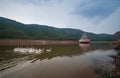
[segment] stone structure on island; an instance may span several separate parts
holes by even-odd
[[[80,41],[79,39],[79,43],[90,43],[90,39],[88,37],[86,33],[82,33],[84,34],[82,35]]]

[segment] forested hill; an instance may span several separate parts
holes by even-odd
[[[40,39],[44,40],[42,39],[49,40],[79,40],[81,36],[85,31],[79,30],[79,29],[63,28],[57,28],[49,26],[44,25],[30,24],[23,24],[19,22],[9,19],[1,17],[0,18],[0,39]],[[93,41],[102,41],[113,40],[113,35],[107,34],[96,34],[88,32],[86,32],[89,38]]]

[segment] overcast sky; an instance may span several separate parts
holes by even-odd
[[[120,0],[0,0],[0,15],[1,17],[5,17],[21,22],[25,24],[35,24],[48,25],[61,28],[71,28],[80,29],[88,32],[101,33],[107,33],[112,34],[120,30]]]

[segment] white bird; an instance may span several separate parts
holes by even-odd
[[[18,48],[14,48],[13,51],[15,52],[19,51]]]
[[[35,54],[40,54],[41,52],[39,50],[35,50]]]
[[[16,52],[27,53],[34,54],[32,53],[38,54],[42,53],[44,50],[44,48],[42,49],[28,48],[14,48],[13,51]],[[46,51],[51,51],[49,50],[48,50]]]
[[[43,49],[38,49],[38,51],[43,52],[44,51],[44,47]]]
[[[29,48],[28,51],[30,53],[34,53],[35,51],[35,49],[33,48]]]
[[[14,48],[14,50],[13,48],[14,52],[20,52],[24,53],[28,51],[27,50],[26,48]]]
[[[46,49],[46,52],[51,52],[52,48],[48,49]]]

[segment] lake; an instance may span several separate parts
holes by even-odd
[[[107,77],[106,73],[109,73],[114,67],[113,63],[112,65],[113,60],[114,59],[109,56],[116,55],[116,52],[111,45],[107,44],[102,44],[98,43],[100,44],[88,44],[70,45],[49,45],[31,46],[0,46],[0,78],[100,78]],[[15,52],[14,50],[15,48],[28,51],[28,49],[31,49],[37,51],[40,49],[44,49],[45,50],[38,54],[32,52],[30,53],[23,51],[19,51]],[[48,53],[47,50],[50,50]],[[50,49],[51,47],[51,51]]]

